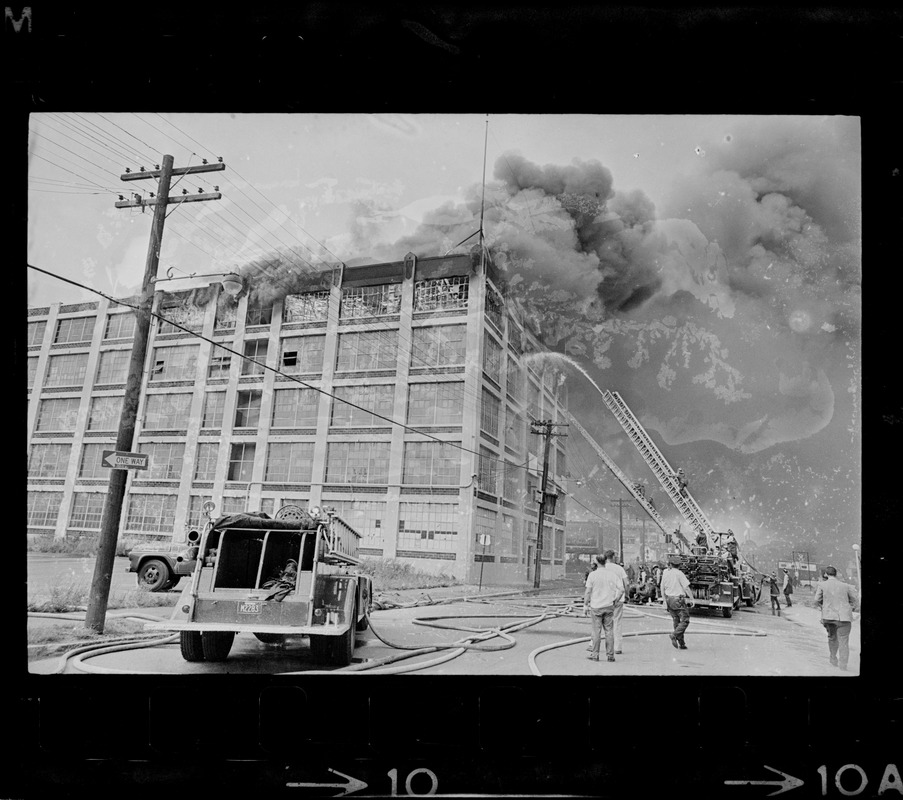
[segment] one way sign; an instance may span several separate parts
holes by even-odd
[[[144,470],[148,469],[149,463],[149,454],[104,450],[102,456],[102,466],[117,469],[137,469]]]

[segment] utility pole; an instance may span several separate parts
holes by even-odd
[[[568,423],[554,423],[547,420],[531,422],[531,433],[544,436],[543,468],[539,501],[537,537],[533,587],[539,590],[541,578],[541,562],[543,547],[543,530],[547,497],[547,490],[550,444],[551,436],[565,436],[566,434],[552,432],[552,427],[566,427]]]
[[[223,162],[173,169],[174,157],[168,154],[163,156],[162,167],[152,171],[126,172],[120,179],[126,181],[158,178],[158,192],[147,199],[136,193],[132,199],[115,202],[115,208],[154,206],[154,212],[140,299],[122,409],[116,443],[116,451],[131,451],[134,443],[134,434],[149,334],[155,282],[159,262],[167,205],[206,200],[220,199],[220,192],[169,197],[171,176],[225,170]],[[127,476],[126,469],[112,467],[102,517],[97,554],[84,627],[100,633],[104,631],[106,613]]]
[[[623,513],[623,509],[625,505],[629,505],[633,501],[629,499],[624,499],[620,498],[612,502],[618,503],[619,513],[619,552],[618,554],[622,564],[625,562],[624,549]]]

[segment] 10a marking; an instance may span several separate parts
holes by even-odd
[[[858,765],[852,763],[841,766],[834,775],[834,785],[840,794],[847,797],[854,797],[863,793],[869,782],[865,770]],[[899,772],[895,764],[888,764],[884,771],[881,781],[877,791],[877,797],[891,791],[903,796],[903,783]],[[823,797],[828,795],[829,783],[826,765],[821,765],[817,770],[821,780],[821,793]],[[844,781],[845,777],[849,772],[853,775]],[[855,786],[851,787],[847,784],[855,782]]]

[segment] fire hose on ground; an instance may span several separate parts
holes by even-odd
[[[448,662],[470,650],[494,652],[510,649],[517,644],[511,634],[551,619],[577,616],[576,606],[581,603],[581,598],[550,596],[533,603],[510,601],[509,605],[538,609],[542,613],[530,614],[457,615],[413,618],[412,624],[446,630],[462,631],[471,634],[453,642],[424,645],[403,645],[389,641],[370,624],[373,635],[384,645],[403,652],[334,670],[304,670],[279,673],[297,675],[374,673],[379,674],[399,674],[423,670]],[[87,659],[115,652],[172,644],[178,641],[179,634],[149,638],[144,634],[87,644],[69,651],[62,656],[61,665],[54,672],[63,672],[68,661],[78,671],[109,674],[130,673],[134,671],[86,664]],[[460,602],[485,602],[491,597],[502,597],[525,593],[521,590],[474,597],[447,598],[392,606],[396,608],[409,608]],[[542,676],[535,659],[542,653],[591,641],[591,637],[585,636],[538,647],[527,656],[532,675]],[[766,631],[736,626],[726,630],[724,623],[696,620],[693,624],[722,629],[705,632],[711,635],[723,635],[765,637]],[[450,620],[511,619],[518,620],[509,624],[483,628],[452,624]],[[665,616],[627,606],[627,618],[650,617],[654,619],[671,620]],[[671,629],[627,632],[624,637],[671,634]],[[440,656],[410,664],[394,664],[399,661],[440,652]],[[499,637],[505,640],[501,645],[487,645],[488,640]],[[75,619],[60,615],[32,614],[36,616]],[[149,619],[150,615],[128,614],[129,617]]]

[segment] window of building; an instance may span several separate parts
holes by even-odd
[[[76,355],[56,355],[49,358],[47,371],[44,381],[44,387],[71,386],[83,387],[89,354],[78,354]]]
[[[272,427],[277,428],[292,428],[315,427],[317,422],[320,393],[313,389],[305,388],[298,389],[281,389],[274,392]]]
[[[274,510],[275,504],[275,498],[261,498],[259,502],[259,511],[266,514],[272,518]]]
[[[158,334],[186,333],[183,329],[190,331],[198,332],[202,330],[205,312],[205,306],[199,306],[195,301],[197,294],[197,290],[191,290],[186,292],[172,293],[166,293],[159,306],[158,313],[163,319],[159,319]],[[207,290],[199,290],[203,293]]]
[[[339,427],[376,426],[389,424],[385,419],[375,416],[371,411],[391,419],[393,415],[395,386],[391,383],[382,385],[344,386],[334,388],[335,399],[332,404],[331,426]]]
[[[154,348],[150,381],[171,380],[194,380],[196,376],[196,363],[198,351],[198,346],[179,346],[175,347]]]
[[[326,481],[330,483],[351,484],[383,484],[387,482],[388,476],[390,442],[329,442],[327,452]]]
[[[95,384],[121,384],[126,383],[131,354],[130,350],[112,350],[101,352]]]
[[[29,477],[52,478],[65,478],[71,453],[71,444],[32,444],[29,456],[27,473]]]
[[[27,357],[27,388],[33,388],[36,378],[39,356]]]
[[[489,535],[490,544],[485,547],[485,553],[491,553],[495,552],[495,546],[498,538],[496,532],[497,512],[479,507],[477,507],[476,512],[475,526],[476,540],[480,553],[484,552],[483,545],[480,544],[480,539],[482,535]]]
[[[425,311],[458,309],[467,308],[469,289],[469,278],[465,276],[453,277],[420,281],[415,282],[414,293],[414,311]]]
[[[41,527],[54,528],[57,523],[62,496],[62,492],[27,492],[27,501],[26,524],[30,527]]]
[[[413,503],[401,502],[399,506],[398,549],[446,551],[456,549],[457,531],[463,526],[456,503]]]
[[[508,341],[510,346],[519,354],[523,352],[523,336],[520,328],[513,324],[509,324],[508,329]]]
[[[506,462],[504,466],[503,491],[503,495],[508,501],[520,503],[524,498],[524,493],[523,489],[524,481],[524,471],[517,465]]]
[[[181,478],[184,466],[184,459],[185,443],[142,443],[138,452],[150,454],[148,469],[142,476],[150,480],[176,480]]]
[[[211,496],[190,495],[186,521],[186,526],[190,528],[201,529],[206,523],[207,519],[203,511],[203,504],[212,500]],[[218,512],[215,510],[213,515],[217,516]]]
[[[531,380],[529,380],[527,389],[528,405],[527,409],[529,418],[534,419],[541,419],[541,396],[539,386]]]
[[[129,500],[126,524],[126,529],[131,532],[156,533],[172,534],[175,522],[175,510],[177,498],[175,494],[133,494],[129,494]]]
[[[220,332],[227,332],[235,329],[237,322],[237,303],[227,302],[218,302],[215,314],[215,331]]]
[[[498,495],[497,479],[499,471],[497,457],[494,453],[484,446],[480,446],[478,484],[479,490],[492,495]]]
[[[231,353],[224,351],[216,347],[210,358],[208,369],[208,378],[228,378],[231,365]]]
[[[418,485],[458,485],[460,480],[460,468],[462,452],[453,443],[447,444],[436,442],[405,442],[402,483]]]
[[[41,431],[50,431],[71,432],[75,430],[80,402],[80,398],[53,398],[40,401],[36,430]]]
[[[223,496],[221,514],[224,515],[239,514],[248,511],[246,495],[239,496]]]
[[[260,375],[264,373],[264,366],[266,362],[268,350],[268,339],[255,339],[244,342],[244,354],[246,358],[242,361],[241,375]]]
[[[524,373],[522,368],[510,354],[507,357],[507,379],[506,390],[508,395],[516,401],[522,402],[524,394]]]
[[[501,360],[502,350],[496,339],[487,332],[484,333],[483,371],[498,384],[501,379]]]
[[[500,401],[490,392],[484,387],[482,391],[481,410],[481,430],[495,438],[499,436],[499,423]]]
[[[192,395],[188,393],[170,393],[166,394],[151,394],[147,396],[144,417],[144,430],[183,429],[187,427]]]
[[[368,317],[398,314],[400,310],[401,296],[401,284],[384,284],[383,285],[347,288],[342,290],[340,313],[341,318],[353,318]]]
[[[87,430],[108,430],[113,431],[118,429],[124,400],[124,396],[104,396],[92,398],[87,426]]]
[[[523,416],[519,415],[509,406],[507,410],[506,420],[505,441],[506,446],[519,452],[523,452],[526,429],[526,421]]]
[[[566,456],[564,451],[557,449],[556,448],[557,458],[555,474],[561,477],[567,477]]]
[[[353,528],[361,534],[360,547],[379,548],[384,547],[383,532],[383,523],[386,513],[386,503],[381,501],[343,500],[345,501],[324,501],[324,505],[334,507],[339,516]]]
[[[136,316],[133,312],[110,314],[106,320],[104,335],[105,340],[109,339],[130,338],[134,337],[136,324]]]
[[[294,483],[307,483],[311,482],[314,442],[269,443],[266,463],[265,480],[269,482]]]
[[[257,325],[270,325],[272,319],[273,305],[259,305],[249,303],[246,316],[246,325],[250,326]]]
[[[103,451],[114,449],[114,444],[85,444],[83,446],[79,466],[78,479],[96,479],[109,478],[111,469],[103,464]]]
[[[381,369],[396,369],[397,353],[398,331],[388,331],[353,333],[344,333],[339,335],[337,362],[337,371]]]
[[[411,425],[461,425],[463,420],[464,382],[443,382],[441,383],[431,383],[413,384],[409,386],[407,417],[407,423]]]
[[[106,494],[98,493],[75,492],[73,496],[69,522],[69,528],[88,530],[100,530]]]
[[[211,481],[215,479],[217,464],[219,447],[219,443],[203,442],[198,444],[196,455],[195,467],[193,480],[204,481]]]
[[[54,343],[90,343],[95,325],[96,321],[95,316],[64,319],[58,320]]]
[[[259,390],[238,391],[234,427],[239,428],[245,427],[254,428],[258,427],[260,419],[260,412],[262,392]]]
[[[503,306],[501,298],[495,290],[487,285],[485,309],[486,316],[500,331],[502,328]]]
[[[230,459],[228,469],[227,480],[232,481],[237,481],[250,482],[252,475],[256,450],[256,445],[253,443],[232,443],[230,453]]]
[[[285,296],[282,320],[286,323],[318,321],[325,321],[327,316],[330,291],[317,291]]]
[[[521,552],[521,533],[520,520],[518,517],[502,514],[502,526],[500,530],[499,545],[495,551],[503,554],[519,556]]]
[[[411,366],[415,368],[423,367],[464,365],[465,361],[465,344],[466,328],[463,324],[442,326],[419,327],[412,329],[412,361]]]
[[[304,336],[302,337],[290,337],[282,340],[280,361],[284,372],[289,373],[321,373],[323,366],[323,354],[325,343],[325,336]]]
[[[47,321],[43,321],[29,322],[27,330],[27,347],[41,345],[46,331]]]
[[[202,423],[202,428],[217,428],[221,427],[223,418],[226,398],[226,392],[209,392],[205,393]]]

